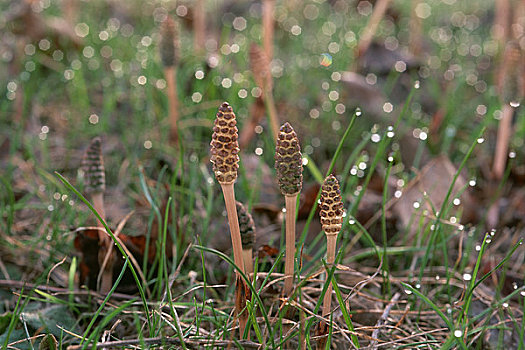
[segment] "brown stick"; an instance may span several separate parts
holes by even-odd
[[[179,117],[179,104],[177,96],[176,83],[176,70],[175,66],[169,66],[164,68],[164,72],[167,85],[167,93],[169,109],[170,130],[169,139],[172,143],[176,144],[178,140],[178,125],[177,125]]]
[[[285,195],[286,213],[286,243],[285,266],[284,295],[290,297],[293,288],[294,276],[294,264],[296,236],[295,232],[296,208],[297,198],[298,194],[293,195]]]
[[[415,56],[419,56],[421,53],[422,45],[421,40],[422,42],[422,20],[417,16],[416,12],[416,8],[421,2],[421,0],[412,0],[409,28],[410,28],[409,35],[409,51]]]
[[[335,252],[336,248],[337,234],[327,235],[327,263],[331,268],[335,260]],[[323,300],[323,312],[322,314],[324,318],[330,314],[332,297],[332,284],[330,280],[328,288]],[[327,276],[328,278],[328,271]]]
[[[194,35],[194,49],[195,53],[199,54],[203,52],[205,47],[205,19],[206,15],[205,11],[204,0],[196,0],[193,13],[194,15],[193,23]]]
[[[233,181],[232,183],[226,184],[222,183],[220,184],[223,192],[230,230],[232,242],[234,257],[234,261],[238,268],[244,273],[245,271],[244,261],[242,257],[242,245],[235,201],[234,186]]]
[[[262,22],[263,26],[262,29],[263,47],[266,54],[269,62],[271,62],[273,55],[273,46],[274,24],[275,0],[264,0],[262,3]]]
[[[249,276],[254,272],[253,263],[253,249],[251,248],[249,249],[243,249],[242,253],[245,269],[246,274]]]
[[[493,171],[493,175],[495,179],[500,180],[503,176],[505,169],[507,159],[508,155],[508,147],[512,131],[512,121],[514,109],[513,107],[506,103],[503,106],[502,117],[499,123],[497,138],[496,148],[494,158]]]
[[[384,16],[391,0],[378,0],[374,6],[372,14],[366,27],[364,28],[363,33],[358,43],[357,48],[357,57],[361,57],[368,49],[377,30],[378,26],[380,22]]]

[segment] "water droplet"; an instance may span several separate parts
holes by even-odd
[[[353,219],[349,219],[349,221],[348,221],[350,225],[351,225],[355,224],[355,220]]]
[[[510,305],[506,302],[505,302],[501,305],[505,308],[506,308]]]
[[[416,80],[414,84],[414,88],[417,89],[421,88],[420,87],[420,81],[418,80]]]
[[[463,279],[466,281],[470,281],[472,279],[472,275],[468,273],[464,273],[463,275]]]
[[[420,289],[421,287],[421,286],[418,282],[415,286],[416,289]]]
[[[520,106],[520,102],[518,101],[510,101],[509,104],[511,107],[516,108]]]
[[[475,247],[476,252],[477,251],[480,251],[481,249],[481,247],[478,243]]]
[[[362,112],[360,108],[358,108],[360,107],[356,108],[355,112],[356,116],[361,116]]]
[[[417,209],[420,207],[420,203],[418,202],[414,202],[413,205],[414,208]]]
[[[459,198],[455,198],[453,201],[453,204],[457,206],[461,203],[461,202]]]
[[[411,295],[412,293],[412,291],[407,289],[404,290],[407,295]]]
[[[48,211],[53,211],[54,210],[54,206],[52,205],[50,205],[47,207]]]
[[[435,278],[436,280],[440,280],[440,276],[438,275],[436,275]]]
[[[521,291],[520,294],[521,296],[525,297],[525,291]]]
[[[463,333],[462,330],[455,330],[454,332],[454,336],[458,338],[462,337]]]
[[[478,138],[477,141],[478,144],[480,144],[484,142],[486,140],[483,138]]]
[[[372,134],[371,137],[371,141],[375,143],[379,142],[380,140],[381,139],[379,134]]]

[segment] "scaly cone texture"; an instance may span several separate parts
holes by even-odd
[[[275,161],[275,167],[277,174],[278,183],[282,194],[286,196],[294,195],[300,192],[302,187],[302,176],[303,168],[301,151],[298,138],[294,130],[290,124],[287,122],[281,126],[276,144]]]
[[[82,161],[82,169],[84,173],[85,190],[88,194],[99,193],[103,193],[105,190],[105,173],[103,160],[101,146],[101,141],[100,137],[95,137],[91,142],[86,152]]]
[[[256,236],[255,225],[252,216],[246,209],[242,203],[236,201],[236,206],[242,243],[243,250],[252,250],[255,243]]]
[[[225,101],[219,108],[215,121],[211,144],[211,161],[213,164],[213,170],[217,179],[220,184],[231,184],[236,180],[239,160],[238,130],[236,126],[236,117],[230,105]]]
[[[263,93],[265,93],[272,90],[273,86],[273,82],[272,77],[270,71],[270,67],[269,60],[264,50],[260,48],[256,43],[252,43],[250,47],[249,55],[250,59],[250,67],[252,71],[255,81],[258,87],[263,90]]]
[[[161,38],[160,45],[160,51],[162,63],[164,67],[174,67],[177,63],[177,30],[175,22],[171,17],[167,16],[165,20],[162,22],[160,34]]]
[[[322,228],[327,236],[337,236],[342,227],[343,219],[343,204],[338,181],[333,175],[329,175],[325,180],[323,184],[320,200],[320,219],[322,226]]]
[[[517,107],[523,98],[524,92],[524,71],[522,51],[518,42],[510,40],[506,46],[503,61],[502,68],[500,72],[499,87],[499,92],[503,103],[509,104],[513,107]]]

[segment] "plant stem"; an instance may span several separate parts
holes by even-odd
[[[285,195],[286,213],[286,243],[285,266],[284,295],[286,296],[290,296],[293,288],[294,277],[295,245],[295,235],[296,206],[298,194],[292,195]]]
[[[194,52],[197,54],[202,54],[204,50],[205,38],[205,25],[206,15],[205,11],[204,0],[196,0],[195,2],[193,15],[194,14],[193,28],[194,30]]]
[[[244,264],[245,269],[245,273],[249,276],[250,275],[254,272],[253,261],[253,248],[249,248],[251,249],[243,249],[242,253]]]
[[[502,117],[499,123],[497,138],[496,148],[494,158],[493,170],[493,174],[494,178],[498,180],[502,178],[505,168],[506,162],[508,155],[508,148],[509,142],[511,135],[512,123],[513,111],[514,113],[513,107],[506,103],[503,106]]]
[[[167,92],[169,111],[170,130],[169,139],[171,142],[176,144],[178,140],[178,125],[177,125],[179,117],[179,104],[176,91],[176,70],[175,66],[169,66],[164,68],[164,73],[167,85]]]
[[[234,182],[228,184],[224,183],[220,184],[223,192],[230,230],[235,263],[244,274],[245,272],[245,268],[243,259],[242,254],[242,245],[239,226],[237,213],[236,209],[234,189]]]
[[[392,0],[380,0],[376,2],[371,15],[369,21],[363,31],[361,37],[357,46],[357,57],[363,56],[368,49],[377,30],[380,22],[384,16],[389,5]]]
[[[241,240],[239,224],[236,207],[234,189],[234,182],[230,183],[220,183],[224,196],[230,230],[234,256],[234,262],[242,273],[246,273],[243,257],[242,243]],[[245,308],[247,298],[246,291],[247,288],[241,278],[240,274],[236,271],[235,306],[236,312],[239,318],[239,327],[240,335],[242,338],[248,319],[247,311],[241,312]]]
[[[332,265],[335,260],[335,254],[337,238],[337,235],[333,234],[327,236],[327,261],[328,265]],[[330,314],[331,304],[332,285],[330,280],[328,288],[324,296],[323,303],[323,310],[322,314],[324,318],[325,317]]]
[[[269,61],[271,62],[273,55],[274,17],[275,7],[275,0],[262,0],[262,20],[263,24],[262,29],[263,47]]]

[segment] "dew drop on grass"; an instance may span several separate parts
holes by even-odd
[[[472,187],[476,186],[476,179],[473,179],[469,181],[469,185]]]
[[[54,206],[52,205],[50,205],[47,207],[48,211],[53,211],[54,210]]]
[[[484,142],[486,140],[483,138],[478,138],[477,141],[478,144],[480,144]]]
[[[525,297],[525,291],[521,291],[520,294],[521,296]]]
[[[361,116],[362,114],[362,112],[360,108],[358,108],[360,107],[356,108],[355,112],[356,116]]]
[[[463,279],[466,281],[470,281],[472,279],[472,275],[468,273],[464,273],[463,275]]]
[[[355,224],[355,220],[353,219],[349,219],[349,221],[348,221],[350,225],[351,225]]]
[[[459,198],[455,198],[453,201],[453,204],[456,206],[458,206],[461,202]]]
[[[412,293],[412,291],[407,289],[404,290],[407,295],[411,295]]]
[[[477,251],[480,251],[481,249],[481,245],[477,244],[475,247],[476,252]]]
[[[421,286],[418,282],[415,286],[416,289],[420,289],[421,287]]]
[[[520,106],[520,102],[518,101],[510,101],[509,104],[511,107],[516,108]]]
[[[439,281],[440,280],[440,276],[438,275],[435,276],[436,281]]]
[[[506,302],[505,302],[501,305],[505,308],[509,307],[509,304]]]
[[[417,89],[421,88],[420,87],[420,81],[418,80],[416,80],[414,84],[414,88]]]
[[[455,330],[454,332],[454,336],[458,338],[462,337],[463,333],[462,330]]]

